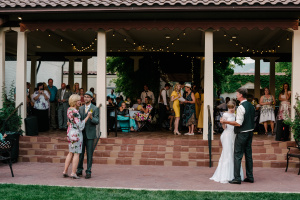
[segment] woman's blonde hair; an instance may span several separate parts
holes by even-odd
[[[69,99],[69,103],[70,107],[76,107],[76,105],[77,101],[81,101],[81,98],[78,94],[74,94],[70,96]]]
[[[233,101],[229,101],[227,104],[227,107],[230,109],[234,108],[236,105],[237,104]]]
[[[176,83],[174,87],[174,91],[179,92],[181,90],[179,89],[178,91],[177,87],[178,85],[181,86],[181,84],[180,83]]]
[[[76,92],[76,85],[78,85],[78,89],[80,90],[79,83],[77,81],[73,86],[73,91]]]
[[[45,89],[49,94],[50,96],[51,94],[51,93],[46,83],[44,81],[43,83],[44,87],[44,91]]]

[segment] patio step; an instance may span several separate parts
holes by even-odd
[[[128,138],[108,138],[100,140],[94,152],[93,163],[102,164],[131,165],[150,165],[173,166],[209,166],[209,153],[208,142],[202,140],[190,138],[162,139]],[[19,161],[24,162],[39,162],[64,163],[68,150],[68,146],[66,138],[59,137],[53,138],[42,136],[35,137],[25,136],[20,138],[20,154]],[[286,167],[286,160],[287,146],[294,146],[295,142],[282,142],[267,140],[254,140],[252,145],[253,153],[254,167],[263,167],[282,168]],[[215,139],[212,143],[212,165],[216,167],[222,151],[221,142]],[[290,160],[290,168],[299,167],[298,160],[294,158]]]

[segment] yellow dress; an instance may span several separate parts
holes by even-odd
[[[200,107],[197,103],[197,99],[201,100],[200,99],[200,96],[198,92],[196,92],[195,95],[195,102],[196,100],[195,105],[196,118],[198,119],[200,111]]]
[[[204,107],[203,101],[204,99],[204,95],[202,92],[200,102],[201,103],[201,107],[198,119],[198,126],[196,127],[200,128],[203,128],[203,121]]]
[[[178,99],[176,99],[173,103],[173,109],[175,113],[175,117],[180,117],[180,104]],[[175,91],[173,91],[171,95],[171,97],[174,96],[174,98],[177,98],[178,96],[177,92]],[[181,97],[181,94],[179,94],[179,97]]]

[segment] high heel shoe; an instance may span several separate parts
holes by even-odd
[[[70,178],[75,179],[80,179],[80,177],[79,177],[75,174],[71,174]]]
[[[181,135],[181,133],[177,131],[178,132],[174,132],[174,135]]]
[[[69,175],[65,173],[63,173],[63,177],[65,178],[69,177]]]

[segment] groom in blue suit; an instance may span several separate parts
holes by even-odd
[[[93,98],[93,93],[89,91],[88,91],[84,94],[84,98],[85,104],[79,108],[79,112],[80,116],[84,119],[90,111],[92,114],[90,118],[86,122],[84,130],[82,131],[83,137],[82,151],[77,169],[77,173],[76,171],[77,176],[81,176],[82,174],[83,169],[83,165],[85,150],[86,148],[87,154],[87,165],[86,174],[85,178],[87,179],[91,178],[91,172],[94,148],[93,147],[94,139],[96,139],[96,127],[99,123],[99,108],[92,104],[91,102]]]

